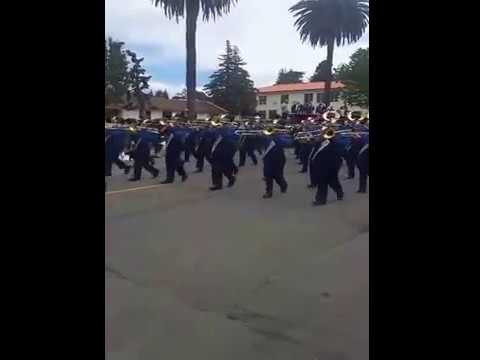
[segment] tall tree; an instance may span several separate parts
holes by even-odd
[[[125,43],[118,41],[113,41],[110,37],[105,45],[105,52],[106,56],[105,63],[105,97],[107,103],[118,102],[123,101],[128,89],[128,61],[125,50],[123,48]]]
[[[310,77],[310,81],[314,82],[321,81],[327,81],[329,77],[329,73],[328,62],[325,60],[318,64],[313,75]],[[334,80],[334,78],[331,79]]]
[[[163,8],[165,15],[170,19],[175,18],[178,24],[179,18],[186,17],[186,75],[187,97],[187,106],[189,110],[188,118],[192,120],[196,118],[195,108],[196,74],[196,34],[198,17],[201,9],[204,21],[214,20],[219,17],[230,12],[230,8],[239,0],[153,0],[154,6]]]
[[[154,96],[157,97],[166,98],[164,99],[169,99],[169,95],[166,89],[164,90],[158,90],[156,91]]]
[[[238,97],[238,107],[233,112],[235,115],[239,114],[243,116],[252,115],[255,113],[256,103],[256,90],[248,72],[244,67],[247,63],[241,58],[239,48],[234,45],[232,58],[233,62],[233,88]]]
[[[364,33],[369,23],[369,4],[368,0],[302,0],[290,8],[290,12],[294,13],[294,17],[296,17],[295,25],[300,34],[302,42],[309,41],[313,47],[320,46],[320,47],[327,46],[328,78],[326,82],[325,93],[325,102],[329,105],[330,99],[332,75],[333,55],[335,45],[340,46],[346,43],[350,44],[358,41]]]
[[[369,49],[364,49],[360,48],[352,55],[348,64],[343,64],[336,69],[336,77],[343,82],[345,86],[341,93],[342,98],[350,105],[354,105],[366,108],[369,106]]]
[[[219,58],[219,69],[210,76],[210,81],[204,87],[207,94],[212,97],[214,103],[226,109],[233,114],[238,115],[249,115],[254,113],[256,102],[256,95],[254,85],[247,70],[244,69],[245,61],[241,58],[239,49],[235,46],[232,47],[228,40],[226,44],[225,54],[222,54]]]
[[[197,90],[195,93],[196,100],[205,101],[209,101],[211,100],[204,92],[200,91]],[[187,98],[187,90],[185,87],[181,92],[177,93],[172,99],[177,99],[186,100]]]
[[[302,83],[305,72],[295,71],[291,69],[287,71],[287,69],[280,69],[276,83],[277,84],[285,84],[298,83]]]
[[[142,119],[146,118],[145,107],[148,96],[147,91],[149,88],[148,82],[151,78],[151,76],[145,76],[146,71],[141,64],[145,58],[138,58],[134,52],[127,50],[127,54],[130,58],[132,65],[128,72],[128,80],[129,90],[127,94],[132,95],[136,98],[139,108],[139,117]]]

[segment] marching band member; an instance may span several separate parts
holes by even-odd
[[[198,145],[196,150],[194,153],[197,159],[196,166],[196,173],[200,173],[203,172],[205,158],[209,156],[213,142],[214,135],[212,131],[208,128],[200,131],[199,136],[198,134],[199,140]]]
[[[149,143],[147,141],[137,134],[135,134],[134,138],[136,141],[134,147],[127,154],[133,158],[134,162],[134,172],[133,177],[128,180],[131,181],[138,181],[141,179],[142,167],[152,174],[153,178],[158,177],[160,171],[151,165],[151,151]]]
[[[197,129],[190,130],[185,139],[185,148],[184,159],[186,163],[188,163],[190,158],[191,154],[195,156],[195,146],[198,140],[199,131],[198,129]]]
[[[282,193],[286,193],[288,185],[284,177],[284,169],[286,160],[283,146],[279,140],[272,137],[274,130],[270,128],[265,130],[263,132],[268,138],[269,144],[263,156],[264,168],[263,172],[266,184],[266,192],[263,196],[264,199],[272,198],[273,194],[273,182],[274,180],[280,187]]]
[[[317,186],[313,170],[313,163],[312,161],[314,153],[316,152],[321,145],[321,138],[314,138],[310,136],[310,140],[307,140],[312,143],[312,148],[309,154],[308,161],[308,168],[309,172],[310,184],[307,185],[308,188],[314,188]]]
[[[131,167],[123,162],[119,158],[120,153],[124,150],[125,144],[125,138],[124,131],[120,130],[110,130],[108,134],[106,134],[105,141],[105,176],[111,176],[112,168],[113,163],[123,170],[127,176],[130,171]]]
[[[360,136],[353,136],[350,143],[347,147],[346,150],[346,158],[345,158],[348,170],[348,175],[347,179],[353,179],[355,176],[355,167],[357,163],[357,160],[359,152],[362,147],[362,144]]]
[[[363,145],[358,154],[357,161],[357,166],[359,169],[359,188],[358,193],[367,193],[367,180],[369,168],[369,141],[367,135],[362,143]]]
[[[325,131],[323,136],[323,140],[318,148],[312,156],[312,173],[314,182],[317,186],[317,191],[315,199],[313,203],[314,206],[325,205],[327,201],[328,188],[329,186],[336,192],[338,200],[343,200],[344,192],[338,178],[338,173],[339,169],[338,165],[339,161],[339,155],[336,147],[332,139],[335,135],[333,128]]]
[[[247,153],[248,155],[251,159],[254,165],[257,165],[258,163],[257,159],[255,155],[255,143],[256,139],[253,137],[247,136],[244,140],[240,147],[239,152],[240,153],[239,160],[239,167],[241,167],[245,166],[246,158]]]
[[[213,186],[209,188],[212,191],[221,190],[223,187],[223,175],[229,180],[228,187],[231,187],[235,184],[236,180],[235,176],[233,175],[234,169],[233,157],[235,153],[235,147],[233,143],[227,139],[225,129],[219,129],[214,143],[213,143],[210,154],[209,159],[212,169],[212,182]],[[218,127],[222,124],[212,121],[212,126]]]
[[[165,147],[165,159],[167,174],[167,176],[165,180],[160,183],[163,184],[170,184],[174,182],[175,172],[177,172],[181,177],[184,183],[188,177],[185,171],[183,166],[183,162],[180,157],[181,153],[184,149],[183,144],[181,138],[181,134],[177,134],[173,128],[167,126],[163,126],[160,130],[161,134],[168,135],[168,138]]]
[[[305,143],[301,144],[300,151],[300,164],[302,165],[302,169],[298,172],[302,173],[306,173],[308,171],[309,159],[311,156],[313,148],[313,144],[311,140],[307,140]]]

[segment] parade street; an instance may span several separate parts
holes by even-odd
[[[228,189],[224,178],[224,191],[209,192],[210,168],[207,164],[202,174],[193,173],[194,158],[185,167],[190,177],[183,184],[177,174],[174,185],[159,185],[165,178],[164,159],[156,159],[155,166],[162,172],[153,180],[148,172],[143,172],[141,181],[127,182],[128,176],[115,167],[112,178],[107,178],[107,191],[105,195],[105,268],[106,316],[105,349],[108,360],[304,360],[367,360],[369,356],[369,209],[368,194],[357,194],[358,179],[344,180],[346,169],[342,168],[340,175],[346,198],[339,202],[330,189],[327,206],[311,207],[315,191],[307,188],[308,174],[298,174],[299,167],[289,148],[284,176],[289,184],[288,192],[282,195],[276,184],[272,199],[262,199],[265,189],[262,173],[261,156],[258,166],[253,166],[249,158],[239,173],[234,187]]]

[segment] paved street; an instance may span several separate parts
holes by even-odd
[[[263,200],[264,187],[261,165],[254,167],[248,157],[246,167],[240,169],[237,183],[233,188],[214,193],[207,191],[210,184],[210,168],[207,164],[204,174],[193,174],[193,161],[186,166],[190,178],[183,185],[178,177],[174,185],[157,185],[166,177],[162,158],[154,165],[162,170],[159,179],[150,179],[150,174],[143,172],[143,181],[131,183],[114,165],[114,176],[107,179],[108,186],[105,198],[105,226],[106,358],[110,360],[315,360],[365,360],[369,358],[369,238],[368,195],[356,194],[358,180],[344,180],[345,201],[337,202],[333,193],[329,191],[329,205],[322,207],[311,207],[315,191],[306,188],[307,175],[298,173],[298,168],[289,149],[286,176],[289,186],[288,194],[281,194],[275,186],[273,199]]]

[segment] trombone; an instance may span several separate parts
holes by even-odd
[[[339,133],[343,133],[340,131],[336,131],[334,128],[330,127],[324,127],[321,129],[316,130],[301,132],[297,133],[297,134],[294,138],[294,140],[296,140],[300,142],[306,142],[315,140],[324,136],[331,138],[332,137]]]

